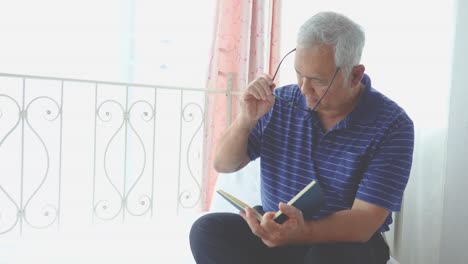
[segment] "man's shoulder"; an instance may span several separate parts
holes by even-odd
[[[411,119],[404,109],[396,102],[378,90],[374,88],[368,75],[364,75],[362,82],[366,88],[364,99],[360,102],[359,109],[355,118],[366,123],[372,122],[376,127],[385,127],[389,125],[393,125],[396,123],[405,123],[410,125],[414,125]]]
[[[393,100],[386,96],[382,94],[380,94],[382,98],[382,109],[379,114],[377,118],[378,122],[384,122],[389,123],[393,125],[404,125],[404,124],[413,126],[413,121],[404,109],[397,103]]]

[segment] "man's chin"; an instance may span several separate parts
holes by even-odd
[[[313,109],[316,105],[318,101],[319,100],[307,100],[307,106],[311,109]]]

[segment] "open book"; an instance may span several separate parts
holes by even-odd
[[[287,204],[295,207],[302,211],[304,216],[309,215],[319,208],[322,203],[323,199],[321,190],[319,184],[314,180],[310,183],[288,202]],[[246,207],[252,207],[230,194],[220,189],[216,191],[219,194],[239,210],[244,211]],[[277,211],[274,218],[276,222],[281,224],[287,220],[287,216],[280,211]],[[262,214],[254,209],[254,213],[257,220],[261,221],[262,217]]]

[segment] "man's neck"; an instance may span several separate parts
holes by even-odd
[[[351,100],[346,104],[337,109],[325,109],[322,111],[318,111],[318,116],[323,127],[325,131],[328,131],[349,114],[352,112],[358,103],[363,90],[364,90],[364,86],[361,84],[359,87],[358,92],[354,95],[352,100]]]

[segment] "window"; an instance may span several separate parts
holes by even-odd
[[[2,37],[0,52],[0,72],[100,80],[204,87],[212,39],[215,4],[215,0],[203,1],[186,1],[180,0],[172,1],[130,0],[114,1],[110,0],[96,1],[90,0],[70,1],[48,0],[43,1],[20,0],[9,2],[7,6],[0,9],[0,32]]]

